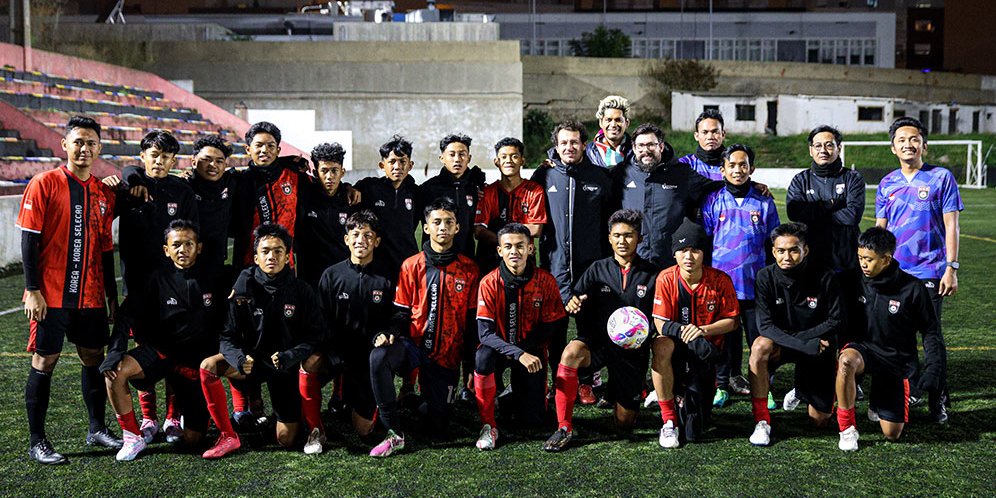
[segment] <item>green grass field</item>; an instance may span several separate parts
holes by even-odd
[[[708,432],[707,442],[665,451],[656,444],[660,421],[657,410],[642,410],[635,433],[621,437],[612,429],[609,410],[579,407],[575,418],[578,435],[575,446],[561,454],[545,454],[540,447],[548,432],[530,438],[502,433],[503,443],[495,452],[479,453],[472,445],[478,429],[475,409],[469,405],[456,405],[455,439],[443,442],[413,436],[404,452],[382,461],[365,456],[370,447],[359,442],[341,421],[332,421],[333,439],[323,455],[313,456],[279,449],[275,444],[258,445],[217,462],[205,461],[195,454],[177,454],[167,443],[154,443],[136,462],[116,463],[113,452],[84,446],[85,412],[79,390],[79,363],[73,354],[65,356],[56,370],[47,433],[59,451],[71,458],[69,466],[43,467],[28,460],[23,391],[30,358],[24,351],[27,326],[21,313],[0,315],[0,496],[100,495],[105,496],[221,495],[266,496],[319,495],[344,496],[487,496],[778,495],[992,495],[996,485],[996,399],[996,340],[992,339],[996,323],[996,277],[986,269],[996,258],[996,191],[963,190],[962,249],[959,295],[945,301],[944,328],[949,350],[950,382],[953,404],[950,423],[942,427],[925,422],[925,407],[914,408],[912,421],[899,443],[888,443],[865,417],[865,403],[859,404],[860,452],[847,455],[837,449],[836,431],[810,429],[803,412],[773,412],[774,445],[756,449],[746,441],[753,427],[748,398],[735,396],[733,404],[714,413],[715,427]],[[0,279],[0,311],[18,306],[22,280],[18,274]],[[778,373],[774,389],[779,400],[788,388],[789,366]]]

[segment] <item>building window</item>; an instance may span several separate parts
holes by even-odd
[[[755,121],[755,105],[736,104],[736,121]]]
[[[927,43],[915,43],[914,46],[914,54],[918,56],[926,56],[930,55],[931,51],[931,44]]]
[[[884,121],[884,107],[858,106],[858,121]]]
[[[874,40],[866,40],[864,46],[864,65],[871,66],[875,65],[875,55],[876,44]]]
[[[935,27],[932,20],[922,19],[914,21],[914,30],[918,32],[935,32]]]
[[[980,129],[980,117],[981,111],[974,111],[972,115],[972,133],[979,133]]]
[[[895,108],[893,117],[896,119],[907,116],[906,115],[906,111],[902,109],[896,109]]]
[[[706,112],[711,110],[714,111],[719,112],[719,106],[717,105],[704,105],[703,108],[703,112]]]

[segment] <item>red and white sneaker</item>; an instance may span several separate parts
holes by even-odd
[[[147,444],[151,443],[159,431],[158,421],[154,419],[143,419],[140,426],[140,431],[145,443]]]
[[[233,434],[222,434],[213,446],[202,454],[202,457],[206,459],[218,459],[238,450],[241,446],[241,442],[237,435]]]
[[[592,386],[590,385],[583,384],[579,386],[578,393],[578,398],[579,402],[583,405],[591,405],[596,404],[598,400],[594,395]]]
[[[172,444],[180,442],[182,439],[183,432],[181,420],[169,418],[163,422],[162,430],[165,434],[167,442]]]
[[[387,437],[370,451],[369,455],[373,457],[386,457],[391,455],[395,452],[404,448],[405,441],[403,436],[397,434],[392,430],[388,430]]]
[[[133,461],[146,447],[146,443],[143,437],[124,430],[123,435],[123,445],[116,455],[116,461]]]
[[[476,442],[476,446],[479,450],[486,451],[492,450],[495,448],[498,437],[498,430],[490,425],[488,424],[484,424],[480,432],[479,438]]]

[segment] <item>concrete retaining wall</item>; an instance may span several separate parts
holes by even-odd
[[[15,227],[15,223],[18,214],[21,196],[19,195],[8,195],[4,196],[0,196],[0,220],[4,220],[0,226],[0,268],[21,262],[20,238],[21,236],[20,230]]]

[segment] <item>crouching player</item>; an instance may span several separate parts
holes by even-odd
[[[659,443],[663,448],[675,448],[679,446],[678,412],[675,403],[676,394],[682,397],[681,411],[686,441],[693,442],[698,440],[708,423],[715,389],[715,363],[720,359],[723,343],[723,335],[737,329],[739,309],[736,293],[731,278],[721,271],[703,265],[704,251],[708,249],[709,240],[702,227],[686,219],[672,236],[672,250],[677,264],[660,272],[656,280],[653,315],[659,336],[653,339],[652,378],[664,424],[660,432]],[[669,322],[677,322],[681,327],[669,326]]]
[[[498,231],[499,266],[481,280],[477,308],[477,325],[481,346],[476,350],[474,381],[478,409],[483,425],[476,445],[479,450],[494,450],[498,436],[495,414],[496,383],[495,378],[496,363],[508,361],[511,371],[512,401],[517,422],[525,426],[538,427],[542,423],[546,402],[546,376],[549,342],[554,333],[566,333],[567,320],[556,280],[545,270],[535,268],[534,246],[529,226],[519,223],[510,223]]]
[[[307,454],[321,454],[326,437],[321,417],[321,387],[335,375],[343,373],[343,399],[352,409],[352,426],[361,437],[366,437],[373,431],[376,408],[371,385],[369,359],[375,337],[390,329],[393,312],[394,287],[391,280],[383,275],[381,258],[374,262],[374,252],[381,242],[379,219],[368,209],[353,214],[346,220],[344,240],[350,254],[349,258],[326,269],[321,277],[318,292],[322,313],[329,331],[326,342],[302,364],[299,380],[299,386],[303,402],[303,415],[310,431],[304,449]]]
[[[852,452],[858,449],[855,409],[857,375],[870,374],[872,379],[868,418],[879,423],[885,438],[894,441],[899,438],[908,419],[910,385],[909,378],[915,370],[917,355],[916,332],[922,334],[926,363],[921,377],[939,383],[941,369],[946,363],[945,345],[939,327],[939,322],[928,291],[921,280],[900,269],[893,255],[896,249],[896,237],[884,228],[874,227],[862,233],[858,240],[858,260],[862,276],[845,286],[845,295],[852,304],[849,308],[850,324],[865,333],[863,340],[846,344],[840,354],[836,378],[837,416],[840,430],[839,449]],[[927,389],[937,389],[938,385],[926,385]]]
[[[300,362],[310,356],[323,338],[324,328],[317,297],[308,285],[295,277],[288,264],[292,238],[282,225],[265,223],[255,229],[253,249],[255,265],[242,271],[236,281],[229,300],[228,316],[220,336],[220,353],[207,358],[201,364],[200,379],[209,414],[221,433],[215,445],[202,454],[207,459],[220,458],[238,449],[241,444],[229,420],[226,395],[221,382],[221,377],[268,384],[272,406],[277,415],[276,438],[280,446],[288,447],[296,441],[302,404],[298,389],[298,373]]]
[[[809,262],[805,224],[787,223],[775,228],[771,235],[776,263],[759,270],[755,284],[757,316],[760,335],[752,345],[749,359],[751,391],[755,428],[749,439],[750,443],[759,446],[767,446],[770,442],[771,422],[768,406],[769,374],[785,363],[795,363],[795,391],[798,398],[808,403],[810,420],[818,427],[827,427],[834,404],[834,379],[836,368],[837,335],[841,327],[843,317],[838,284],[834,273],[816,262]]]
[[[464,335],[468,323],[473,323],[477,290],[478,270],[476,265],[454,247],[454,237],[459,231],[455,205],[444,197],[434,201],[425,208],[424,232],[428,239],[421,252],[406,259],[401,267],[394,299],[395,309],[391,330],[377,335],[370,356],[371,381],[380,419],[387,430],[387,437],[370,451],[370,456],[386,457],[403,448],[405,443],[394,383],[394,374],[406,376],[417,367],[421,394],[425,399],[433,431],[438,434],[446,432],[449,415],[449,405],[453,399],[457,381]]]
[[[182,438],[185,443],[197,444],[207,429],[208,415],[197,373],[201,361],[218,352],[218,336],[227,310],[224,304],[226,291],[218,278],[197,262],[202,247],[196,226],[185,220],[173,220],[166,231],[164,251],[174,267],[154,272],[139,298],[127,300],[119,311],[107,356],[101,366],[101,372],[105,375],[109,397],[124,435],[124,442],[116,457],[118,461],[131,461],[147,447],[134,412],[129,382],[137,388],[150,390],[161,379],[168,379],[184,416]],[[127,351],[129,331],[133,331],[138,346]]]

